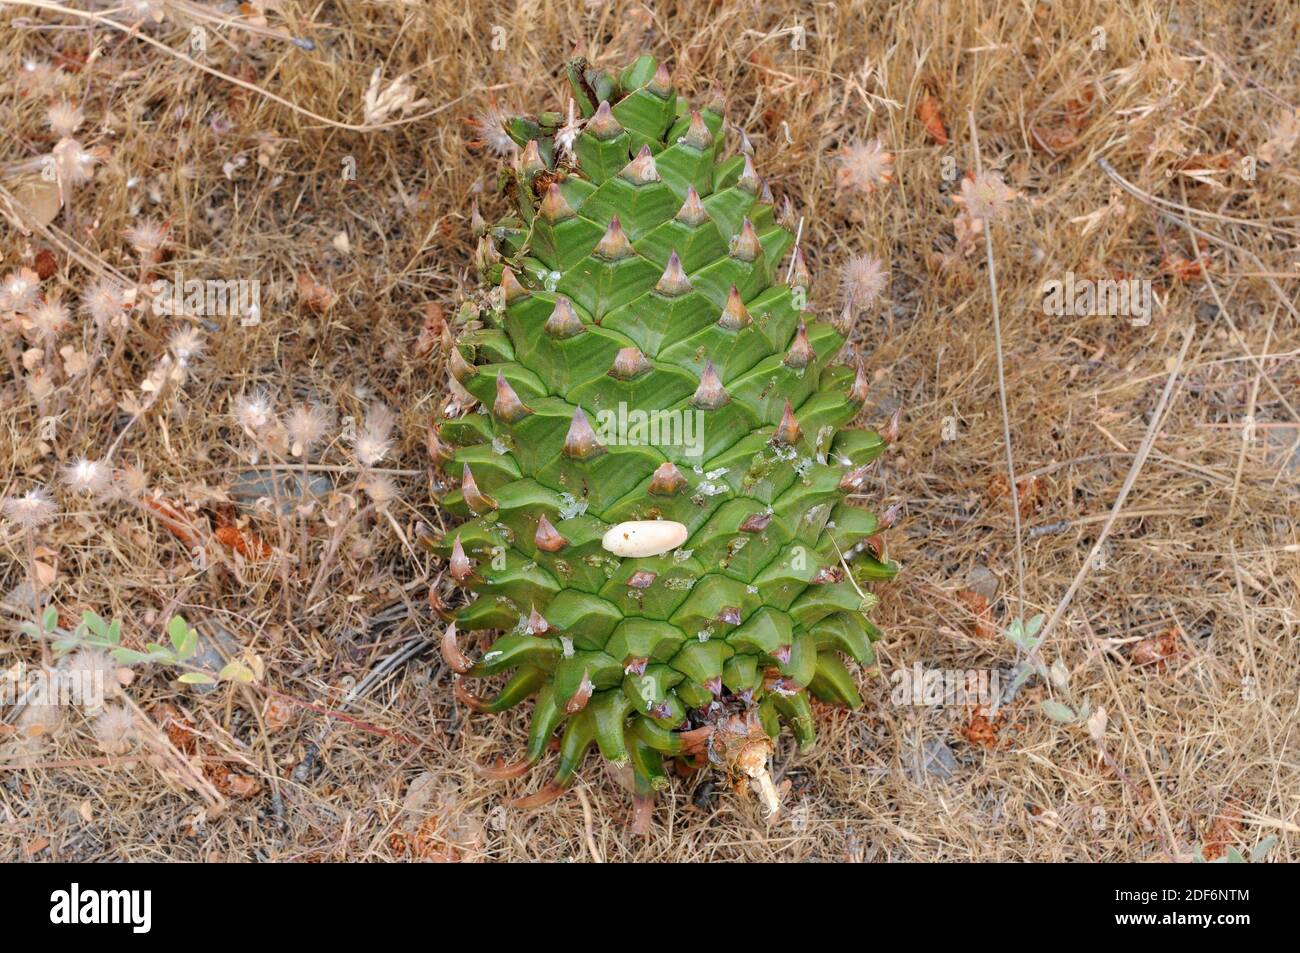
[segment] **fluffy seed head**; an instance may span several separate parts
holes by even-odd
[[[7,274],[0,285],[0,310],[5,310],[25,313],[33,307],[38,299],[39,287],[39,276],[32,269],[24,267]]]
[[[51,130],[61,139],[70,137],[80,128],[84,121],[84,114],[80,108],[76,107],[65,101],[60,101],[49,106],[47,110],[46,121]]]
[[[845,146],[836,158],[838,163],[837,182],[841,190],[855,190],[869,194],[894,181],[893,172],[894,156],[885,150],[880,139],[876,138],[865,143]]]
[[[237,423],[248,433],[257,434],[269,427],[275,419],[273,402],[268,392],[264,390],[258,390],[248,394],[243,394],[236,400],[234,414]]]
[[[84,290],[82,297],[83,308],[98,327],[105,328],[118,319],[122,314],[126,306],[126,290],[110,279],[101,279]]]
[[[125,229],[123,234],[127,241],[138,254],[148,257],[154,256],[166,243],[168,236],[168,228],[152,218],[144,218]]]
[[[183,366],[201,353],[205,346],[205,339],[201,330],[195,326],[186,326],[176,330],[169,338],[169,348],[178,362]]]
[[[380,474],[368,474],[362,483],[365,492],[376,505],[381,508],[397,497],[398,493],[396,485],[388,476]]]
[[[83,494],[96,495],[106,490],[111,482],[112,475],[108,466],[102,462],[82,457],[63,469],[63,479],[66,485],[75,492]]]
[[[3,512],[8,519],[28,529],[33,529],[41,526],[53,519],[57,512],[57,506],[45,488],[34,488],[19,496],[6,498],[3,503]]]
[[[885,287],[889,274],[880,258],[873,255],[866,254],[849,258],[845,263],[841,273],[841,284],[848,306],[865,309],[873,306],[879,298]]]
[[[509,112],[493,101],[469,122],[479,136],[479,142],[496,156],[505,156],[513,154],[517,148],[516,144],[506,131],[506,126],[511,117]]]
[[[286,428],[291,443],[290,450],[294,456],[300,457],[324,437],[332,423],[332,415],[325,407],[317,403],[304,403],[296,406],[291,410],[286,421]]]
[[[391,441],[368,426],[358,432],[353,442],[353,452],[359,462],[366,467],[373,467],[384,459],[391,450]]]
[[[101,751],[109,755],[120,755],[128,753],[132,748],[136,735],[135,713],[124,705],[114,705],[105,708],[95,721],[93,727],[96,742]]]
[[[52,151],[57,179],[64,186],[78,186],[91,180],[98,160],[93,153],[83,148],[77,140],[65,137],[57,143]]]
[[[961,194],[954,197],[954,201],[963,206],[971,218],[984,222],[993,222],[1003,217],[1011,202],[1019,193],[1007,186],[998,173],[989,169],[977,176],[964,178],[961,184]]]
[[[52,343],[68,326],[69,316],[67,307],[58,301],[47,301],[39,304],[31,311],[28,317],[37,338],[44,343]]]

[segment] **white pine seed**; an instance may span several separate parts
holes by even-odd
[[[689,535],[687,527],[680,522],[664,520],[625,521],[612,527],[602,537],[602,548],[619,557],[636,558],[660,555],[676,548],[684,543]]]

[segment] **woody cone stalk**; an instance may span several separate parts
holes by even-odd
[[[477,404],[440,422],[430,440],[446,478],[460,482],[441,502],[461,523],[432,545],[468,599],[441,643],[460,701],[476,711],[498,712],[533,698],[531,730],[524,750],[482,770],[487,777],[513,778],[544,758],[559,733],[558,769],[515,804],[533,808],[564,794],[592,745],[631,776],[640,824],[647,824],[654,795],[669,783],[666,760],[715,765],[754,790],[771,813],[779,802],[767,765],[776,736],[787,726],[805,751],[816,739],[811,698],[856,707],[862,703],[842,655],[869,666],[879,632],[865,617],[876,600],[869,587],[897,572],[871,540],[883,527],[861,503],[870,463],[887,449],[880,433],[848,427],[866,402],[866,376],[841,359],[842,337],[800,307],[811,278],[790,232],[776,223],[769,192],[747,156],[724,156],[723,118],[716,103],[694,109],[675,92],[666,69],[645,55],[615,76],[576,60],[567,66],[578,121],[558,112],[512,119],[503,129],[521,148],[505,184],[514,212],[486,230],[493,250],[476,300],[477,329],[460,334],[448,371]],[[702,439],[683,446],[609,439],[596,423],[619,408],[702,415]],[[611,526],[645,519],[674,521],[687,538],[674,552],[622,557],[601,545]],[[488,652],[472,663],[466,633],[497,632]],[[466,681],[509,674],[493,694],[474,695]]]

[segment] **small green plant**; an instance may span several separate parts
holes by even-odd
[[[96,613],[86,610],[78,626],[65,637],[55,641],[54,648],[60,654],[79,648],[92,648],[106,651],[120,664],[128,666],[145,663],[154,663],[186,670],[176,679],[183,684],[206,685],[229,681],[249,683],[259,680],[264,672],[261,656],[249,654],[242,659],[229,661],[215,674],[194,665],[193,661],[199,653],[199,632],[181,615],[173,615],[166,626],[166,642],[153,641],[146,643],[143,651],[125,647],[121,643],[121,625],[119,620],[108,622]],[[52,608],[46,611],[45,631],[53,632],[58,613]],[[35,623],[26,623],[23,630],[36,632]]]
[[[1213,860],[1206,860],[1203,850],[1203,845],[1198,845],[1193,856],[1193,863],[1247,863],[1247,858],[1234,846],[1229,846],[1224,855]],[[1249,858],[1250,863],[1261,863],[1275,844],[1277,840],[1276,836],[1270,835],[1262,840],[1251,852]]]

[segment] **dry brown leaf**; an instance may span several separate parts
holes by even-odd
[[[939,103],[927,91],[916,105],[916,115],[925,128],[927,133],[935,143],[942,146],[949,143],[948,135],[942,118]]]

